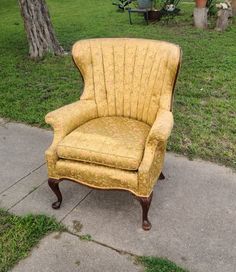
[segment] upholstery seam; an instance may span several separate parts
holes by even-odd
[[[107,110],[109,116],[109,109],[108,104],[107,91],[106,82],[105,69],[104,65],[103,50],[103,46],[101,41],[100,46],[100,48],[102,60],[103,74],[104,82],[105,94],[106,98]]]
[[[140,97],[140,93],[142,90],[142,86],[143,74],[144,70],[147,57],[148,50],[149,48],[149,44],[146,48],[145,56],[144,59],[142,67],[142,73],[140,79],[140,87],[138,93],[137,108],[137,112],[136,117],[138,121],[139,119],[139,115],[138,117],[139,113]],[[142,119],[142,115],[141,113],[141,117]]]
[[[150,108],[150,106],[152,98],[155,85],[157,78],[160,72],[161,63],[163,59],[162,56],[159,61],[158,69],[156,75],[155,79],[153,83],[153,87],[152,88],[150,97],[149,101],[148,110],[147,116],[149,116]],[[148,119],[147,117],[147,121],[148,123]]]
[[[106,164],[104,163],[91,161],[83,159],[80,160],[73,158],[60,156],[59,158],[66,160],[80,162],[91,163],[91,164],[103,166],[108,167],[113,169],[117,169],[131,171],[137,171],[139,167],[141,162],[140,162],[138,167],[134,169],[132,168],[127,168],[123,167],[123,168],[119,166],[115,165],[117,166]],[[115,167],[117,168],[114,168]]]
[[[96,106],[97,112],[97,116],[99,116],[99,111],[97,102],[96,91],[95,87],[94,72],[94,65],[93,58],[92,54],[91,41],[89,41],[90,49],[91,62],[92,66],[91,64],[92,70],[93,85],[94,95],[94,99]]]
[[[159,106],[162,106],[160,104],[163,91],[164,83],[166,80],[165,80],[167,75],[168,67],[169,69],[170,55],[167,60],[167,66],[166,64],[165,74],[163,78],[162,87],[160,93]],[[172,88],[173,90],[173,87]]]
[[[115,111],[115,115],[117,115],[116,102],[116,86],[115,82],[116,84],[116,79],[115,74],[116,76],[115,67],[115,57],[114,50],[114,46],[112,43],[113,62],[113,74],[114,78],[113,76],[114,84],[114,91],[113,89],[114,95],[114,103]]]
[[[133,69],[132,78],[132,91],[130,92],[133,92],[134,88],[134,76],[135,68],[137,53],[137,48],[138,46],[136,45],[134,57]],[[129,96],[131,97],[130,100],[130,116],[132,116],[132,105],[131,100],[134,100],[132,99],[133,95]]]
[[[126,49],[126,40],[124,43],[124,54],[123,69],[123,83],[122,96],[123,102],[122,100],[123,107],[122,105],[123,117],[125,112],[124,110],[124,106],[125,108],[124,103],[125,88],[125,65],[126,67],[125,62],[126,57],[125,59]]]
[[[159,50],[159,48],[158,48],[155,53],[154,58],[153,56],[153,61],[152,66],[150,70],[149,76],[147,81],[147,85],[149,84],[150,78],[154,65],[156,59],[157,53]],[[146,100],[148,99],[147,95],[148,96],[146,92],[145,97],[145,99],[143,107],[143,112],[146,104]],[[142,120],[143,120],[145,119],[144,112],[142,114]],[[148,113],[147,115],[146,122],[148,118]],[[151,93],[150,96],[151,98],[152,91],[151,89]],[[149,111],[149,108],[148,109]]]
[[[113,157],[117,157],[131,159],[135,160],[135,158],[133,157],[129,157],[118,155],[109,154],[109,153],[100,152],[88,149],[75,147],[73,146],[64,145],[58,144],[59,147],[72,148],[80,150],[83,150],[88,151],[92,153],[93,152],[97,154],[101,154],[106,155]],[[144,150],[142,149],[137,149],[140,150]]]
[[[113,57],[114,73],[114,87],[115,103],[115,113],[117,117],[117,94],[116,90],[117,92],[116,87],[116,71],[115,56],[115,51],[113,43],[112,45],[113,53]]]

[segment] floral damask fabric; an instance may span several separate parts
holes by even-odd
[[[93,163],[128,170],[137,170],[141,162],[143,155],[146,139],[150,130],[150,126],[142,122],[133,119],[121,117],[100,117],[87,122],[73,131],[60,142],[57,147],[57,153],[59,158]]]
[[[128,117],[139,120],[152,125],[155,119],[158,109],[161,108],[168,110],[170,109],[172,92],[180,57],[180,48],[176,45],[160,41],[140,39],[96,39],[80,41],[73,46],[72,53],[75,62],[79,68],[85,80],[85,88],[81,99],[92,99],[96,101],[98,109],[98,116],[121,116]]]
[[[57,146],[60,141],[68,134],[72,131],[79,126],[83,124],[87,121],[97,117],[97,109],[95,101],[91,100],[83,100],[67,105],[47,114],[45,118],[46,123],[52,125],[54,132],[54,137],[53,142],[46,152],[46,157],[48,169],[48,173],[49,177],[54,178],[52,177],[59,178],[55,170],[55,165],[58,159],[56,151]]]
[[[79,101],[50,113],[46,117],[46,122],[52,125],[54,129],[54,140],[51,146],[46,152],[49,177],[57,179],[68,178],[96,188],[112,189],[116,188],[128,190],[139,196],[149,196],[162,169],[163,165],[166,143],[173,126],[173,116],[171,112],[173,89],[180,62],[181,52],[178,46],[165,42],[140,39],[115,38],[113,39],[96,39],[80,41],[73,46],[72,54],[75,62],[82,74],[85,84],[83,93]]]
[[[79,182],[90,186],[95,188],[108,189],[123,189],[128,190],[137,195],[138,189],[137,191],[138,185],[137,171],[130,171],[93,164],[74,161],[69,160],[65,160],[59,159],[56,164],[56,170],[60,178],[65,178],[72,179]]]

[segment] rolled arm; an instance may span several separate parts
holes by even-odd
[[[165,110],[161,110],[163,109],[159,110],[157,114],[156,119],[152,127],[148,136],[147,142],[158,141],[162,141],[162,142],[166,141],[169,137],[171,133],[171,131],[173,127],[174,122],[173,120],[173,116],[172,112]]]
[[[155,183],[156,179],[162,170],[167,140],[171,133],[173,126],[173,116],[171,112],[166,110],[160,109],[157,114],[156,119],[149,133],[145,146],[144,154],[143,159],[138,170],[139,190],[141,194],[146,195],[150,194]]]
[[[72,131],[77,127],[90,120],[97,117],[97,109],[94,100],[80,100],[76,102],[62,107],[56,110],[49,113],[45,116],[45,120],[47,124],[49,124],[53,127],[54,131],[54,133],[59,133],[64,136],[65,136]]]
[[[49,177],[57,178],[55,174],[54,168],[58,158],[56,151],[57,144],[68,134],[79,126],[83,124],[88,121],[97,117],[97,110],[96,103],[92,100],[80,100],[76,102],[62,107],[56,110],[49,113],[45,116],[45,120],[47,124],[49,124],[53,127],[54,131],[54,136],[53,141],[51,145],[46,152],[46,158],[48,167],[48,171]]]

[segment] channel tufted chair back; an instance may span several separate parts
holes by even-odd
[[[72,52],[73,58],[84,79],[84,90],[79,100],[46,114],[45,121],[54,128],[54,140],[46,152],[49,185],[57,197],[57,201],[52,204],[53,208],[58,209],[62,202],[62,197],[58,183],[65,179],[99,189],[117,189],[130,191],[141,203],[143,212],[142,223],[143,230],[148,230],[152,227],[148,219],[148,212],[152,198],[154,186],[158,179],[163,179],[162,169],[163,167],[167,140],[171,133],[173,122],[172,105],[174,88],[181,60],[181,49],[176,45],[161,41],[122,38],[96,39],[78,41],[73,47]]]
[[[152,125],[156,117],[157,112],[160,108],[170,110],[172,105],[172,93],[178,68],[180,56],[180,51],[178,46],[166,42],[151,40],[120,38],[112,39],[96,39],[79,41],[73,47],[72,53],[74,61],[81,72],[85,83],[85,88],[81,98],[87,100],[95,100],[97,107],[99,117],[106,116],[121,116],[136,119]]]

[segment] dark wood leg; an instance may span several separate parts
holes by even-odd
[[[165,178],[164,174],[163,173],[162,171],[159,176],[159,180],[164,180]]]
[[[151,229],[151,224],[149,220],[148,219],[148,213],[151,203],[153,195],[153,192],[152,192],[149,197],[137,197],[137,198],[139,201],[142,207],[142,228],[146,231]]]
[[[57,197],[57,201],[52,203],[52,208],[55,209],[59,209],[62,202],[62,195],[59,188],[59,184],[60,180],[56,180],[56,179],[49,178],[48,180],[48,184],[52,191],[54,192]]]

